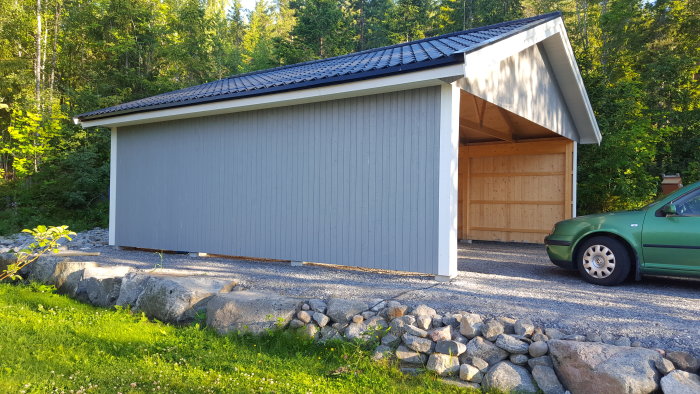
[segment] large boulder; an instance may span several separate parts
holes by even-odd
[[[231,293],[215,295],[207,304],[207,325],[222,334],[233,331],[250,332],[258,334],[279,326],[283,326],[290,322],[302,302],[298,299],[270,294],[257,293],[246,291],[239,291]]]
[[[83,270],[82,278],[78,285],[77,295],[84,301],[90,303],[96,306],[107,307],[114,306],[120,293],[120,289],[123,277],[132,270],[130,267],[122,266],[107,266],[103,267],[88,267]]]
[[[494,319],[489,319],[484,322],[481,331],[481,335],[485,338],[490,341],[495,341],[497,337],[505,332],[505,328],[503,323],[498,320]]]
[[[322,300],[318,299],[312,299],[308,301],[308,305],[309,305],[311,310],[317,312],[324,314],[325,314],[327,308],[327,304]]]
[[[528,366],[532,369],[533,369],[537,366],[546,366],[552,368],[553,368],[553,362],[550,356],[544,355],[546,356],[543,356],[532,358],[527,361]]]
[[[433,350],[434,346],[434,342],[427,338],[422,338],[406,333],[401,337],[405,345],[409,348],[415,351],[423,353],[429,353]]]
[[[360,314],[368,309],[368,305],[366,302],[358,300],[351,300],[335,298],[331,298],[327,304],[326,315],[330,317],[332,321],[344,324],[352,320],[353,316]]]
[[[524,354],[528,352],[530,345],[510,335],[506,334],[502,334],[497,337],[495,344],[498,347],[512,354]]]
[[[17,263],[17,257],[15,253],[7,252],[9,253],[0,253],[0,274],[4,274],[4,271],[7,270],[8,266]],[[33,268],[33,263],[32,263],[19,270],[17,273],[20,277],[24,279],[28,279],[31,272],[32,266]]]
[[[465,354],[468,358],[478,357],[486,361],[489,365],[493,365],[502,360],[506,359],[508,356],[508,352],[496,346],[483,338],[478,336],[468,342]]]
[[[507,361],[503,361],[492,367],[486,374],[482,382],[483,387],[487,390],[499,390],[505,392],[530,393],[537,393],[538,389],[534,382],[532,377],[526,368],[515,365]]]
[[[28,270],[28,275],[22,275],[28,280],[45,284],[55,285],[52,280],[57,264],[67,259],[62,257],[47,255],[43,255],[35,261],[27,266],[23,271]]]
[[[460,365],[458,357],[446,354],[436,353],[432,353],[429,357],[426,367],[427,370],[433,371],[442,376],[454,375],[458,373],[460,369]]]
[[[146,280],[128,278],[134,282],[140,282],[143,288],[134,305],[135,309],[144,312],[148,317],[171,323],[185,323],[193,321],[197,313],[205,311],[208,300],[216,295],[230,292],[236,285],[235,281],[214,278],[203,276],[181,276],[150,274],[143,274],[149,276]],[[126,295],[117,300],[118,302],[126,300],[132,297]],[[124,290],[134,293],[134,286]]]
[[[664,394],[700,394],[700,376],[680,370],[674,370],[662,378],[660,383]]]
[[[423,365],[425,362],[425,355],[421,353],[412,350],[406,347],[407,346],[400,345],[396,350],[395,354],[397,359],[402,363],[419,365]]]
[[[650,349],[614,346],[601,343],[591,343],[557,340],[550,340],[549,344],[550,354],[553,360],[554,367],[563,384],[574,394],[581,393],[601,392],[612,393],[651,393],[658,390],[660,375],[653,365],[662,358],[659,353]]]
[[[367,326],[363,323],[356,323],[354,322],[349,324],[346,328],[344,332],[345,334],[345,338],[349,340],[362,339],[367,333]]]
[[[437,341],[435,348],[435,352],[445,354],[451,355],[458,356],[466,351],[466,345],[462,343],[455,341],[447,340],[449,341]]]
[[[529,336],[534,333],[535,325],[528,319],[520,319],[515,322],[514,327],[514,333],[519,336]]]
[[[0,253],[0,273],[5,270],[6,270],[8,265],[16,263],[16,255],[13,253]]]
[[[481,383],[483,378],[483,372],[477,367],[470,364],[461,364],[459,374],[460,379],[468,381],[477,383]]]
[[[693,373],[697,371],[700,367],[700,360],[689,353],[680,351],[667,352],[666,357],[671,361],[672,361],[676,368],[684,371]]]
[[[9,265],[17,263],[16,262],[16,255],[13,253],[0,253],[0,275],[2,275]],[[20,274],[21,275],[24,277],[24,275]]]
[[[452,334],[453,326],[445,326],[443,327],[435,328],[429,332],[430,339],[436,342],[439,341],[447,341],[452,340]]]
[[[536,365],[532,370],[532,375],[537,384],[537,385],[544,394],[564,394],[566,390],[564,388],[556,375],[554,369],[548,366]]]
[[[54,272],[49,282],[55,285],[59,294],[63,294],[75,298],[77,297],[78,293],[79,284],[82,278],[84,269],[92,267],[98,267],[97,262],[83,262],[63,261],[56,264]]]
[[[540,357],[546,355],[549,350],[547,343],[543,341],[536,341],[529,345],[528,350],[529,353],[531,357],[535,358]]]
[[[412,314],[417,317],[420,316],[427,316],[431,318],[437,316],[437,312],[433,308],[426,306],[428,305],[421,304],[414,308],[411,313]]]
[[[124,277],[121,284],[119,296],[115,303],[118,305],[125,307],[134,307],[139,297],[143,292],[148,281],[153,278],[154,275],[142,272],[129,272]]]

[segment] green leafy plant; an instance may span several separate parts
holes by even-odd
[[[35,292],[40,293],[55,293],[57,290],[55,286],[53,285],[48,285],[37,282],[33,282],[31,283],[30,284],[30,289]]]
[[[198,327],[203,326],[206,322],[207,316],[206,309],[201,309],[196,311],[194,318],[194,325]]]
[[[72,240],[72,236],[77,234],[69,230],[67,225],[50,227],[40,225],[33,229],[25,229],[22,231],[29,234],[34,237],[34,241],[19,251],[15,253],[16,259],[14,263],[8,265],[0,274],[0,281],[9,278],[13,280],[23,279],[18,273],[21,269],[34,262],[43,255],[50,252],[57,253],[58,249],[59,241],[63,239]]]
[[[163,251],[158,251],[154,253],[157,255],[158,255],[160,260],[159,263],[154,264],[152,271],[155,271],[163,268],[164,256],[164,255]]]

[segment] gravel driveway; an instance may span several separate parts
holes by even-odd
[[[459,251],[459,275],[449,283],[438,283],[426,276],[411,276],[332,268],[318,265],[291,267],[289,263],[245,261],[231,259],[170,254],[164,254],[162,259],[157,253],[101,247],[94,250],[102,253],[99,257],[81,256],[73,259],[146,268],[162,267],[236,278],[252,291],[268,291],[293,296],[326,298],[334,296],[348,298],[393,298],[410,305],[424,303],[442,312],[470,311],[484,315],[529,318],[542,325],[561,329],[568,333],[608,333],[628,336],[648,347],[690,351],[700,357],[700,280],[656,277],[645,277],[642,282],[633,282],[615,287],[601,287],[586,283],[575,274],[551,265],[542,245],[477,242],[472,244],[461,244]]]

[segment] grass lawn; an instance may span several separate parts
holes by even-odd
[[[369,351],[358,345],[337,342],[320,345],[281,331],[260,337],[231,335],[223,337],[197,326],[177,327],[150,321],[140,316],[121,311],[96,308],[50,292],[42,292],[41,286],[19,286],[0,283],[0,392],[181,392],[455,392],[459,389],[441,383],[432,375],[413,377],[404,375],[392,364],[372,362]]]

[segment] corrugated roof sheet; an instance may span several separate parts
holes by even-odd
[[[140,112],[271,93],[322,85],[346,82],[463,62],[463,54],[477,49],[560,16],[559,12],[539,16],[502,23],[405,43],[340,56],[237,75],[200,85],[165,93],[78,115],[79,120],[96,119],[136,112]]]

